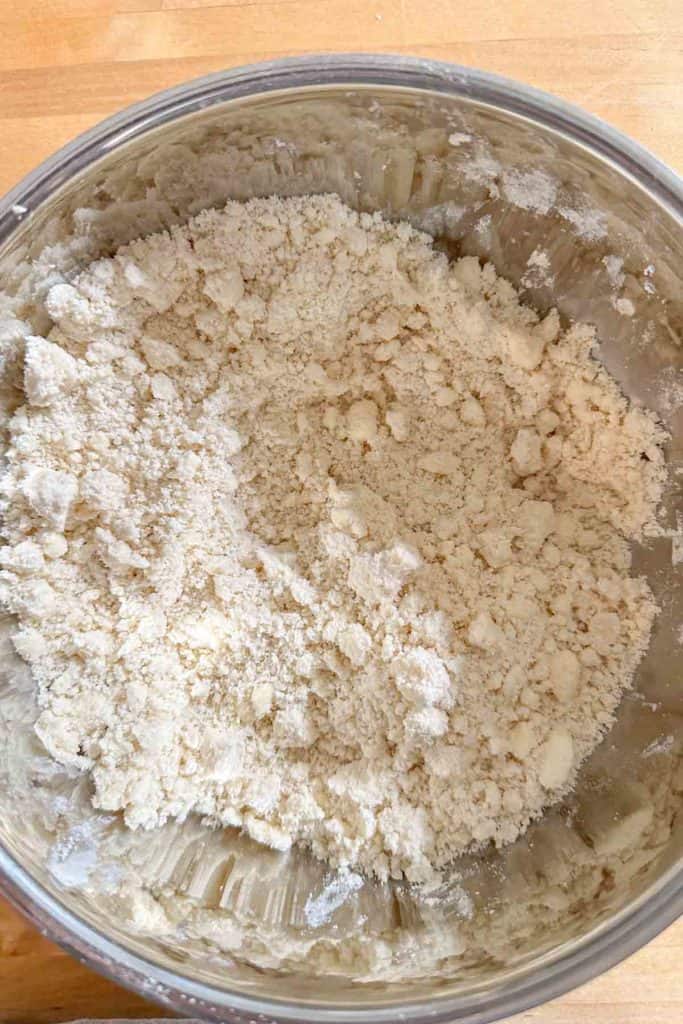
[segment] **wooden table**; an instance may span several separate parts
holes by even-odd
[[[533,6],[526,0],[0,0],[0,193],[59,146],[110,113],[153,92],[192,77],[247,62],[311,51],[386,51],[417,54],[478,66],[546,89],[575,102],[632,135],[677,170],[683,171],[683,6],[680,0],[544,0]],[[0,1023],[10,1024],[64,1021],[83,1016],[111,1017],[158,1016],[160,1011],[84,969],[40,936],[0,902]],[[683,920],[620,967],[552,1004],[520,1016],[517,1021],[542,1024],[679,1024],[683,1019]]]

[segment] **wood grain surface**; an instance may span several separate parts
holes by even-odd
[[[218,69],[296,53],[322,51],[384,51],[417,54],[480,67],[538,86],[576,103],[627,132],[680,172],[683,168],[683,3],[678,0],[467,0],[151,0],[0,0],[0,193],[8,188],[51,152],[110,113],[157,90]],[[0,1021],[4,1024],[48,1024],[86,1016],[102,1018],[160,1016],[158,1009],[93,974],[43,938],[0,901]],[[575,992],[515,1019],[521,1024],[680,1024],[683,1019],[683,920],[623,964]]]

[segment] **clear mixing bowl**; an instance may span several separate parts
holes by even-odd
[[[350,887],[302,852],[275,854],[227,831],[213,832],[194,821],[138,836],[90,807],[87,781],[55,768],[32,733],[33,695],[29,674],[12,653],[6,621],[0,689],[0,883],[4,892],[44,931],[98,970],[179,1012],[244,1023],[256,1021],[491,1021],[547,1000],[607,969],[673,921],[683,906],[681,614],[680,540],[675,537],[683,437],[680,329],[683,312],[679,272],[683,261],[683,187],[674,174],[614,130],[546,95],[466,68],[401,57],[329,56],[290,60],[225,72],[167,91],[102,123],[38,167],[0,205],[0,307],[44,331],[49,323],[42,301],[46,286],[126,241],[232,197],[334,191],[355,208],[382,210],[430,230],[447,251],[487,257],[540,310],[556,304],[563,316],[597,324],[603,360],[630,396],[656,410],[672,433],[667,455],[671,471],[662,517],[665,535],[633,550],[634,572],[646,575],[661,607],[650,649],[611,732],[582,770],[576,792],[510,848],[460,860],[442,889],[426,898],[401,885]],[[11,407],[20,399],[13,359],[3,357],[1,398]],[[305,909],[313,899],[329,911],[315,922]],[[12,321],[1,339],[11,352]]]

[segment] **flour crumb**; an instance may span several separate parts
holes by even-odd
[[[2,487],[4,544],[0,553],[0,596],[18,621],[13,644],[34,672],[40,711],[35,730],[56,761],[91,775],[94,807],[121,814],[130,828],[151,829],[193,814],[283,851],[300,842],[342,872],[305,906],[308,926],[317,928],[361,883],[360,873],[432,883],[458,854],[486,843],[508,844],[572,786],[577,769],[607,730],[647,643],[656,608],[645,581],[629,576],[629,542],[651,524],[663,482],[662,432],[650,412],[631,406],[593,356],[595,334],[584,325],[561,329],[556,312],[541,320],[490,267],[470,258],[452,263],[412,227],[348,209],[334,196],[228,202],[162,234],[139,239],[47,292],[54,327],[46,337],[26,336],[23,348],[25,403],[12,414]],[[539,172],[507,174],[503,187],[518,205],[546,212],[555,202],[555,184]],[[90,844],[77,837],[51,860],[51,870],[66,886],[92,871]],[[536,251],[528,269],[547,273],[547,256]]]

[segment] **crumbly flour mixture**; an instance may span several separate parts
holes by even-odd
[[[451,264],[424,233],[348,209],[335,197],[255,200],[203,212],[184,226],[134,242],[48,293],[51,334],[25,340],[23,405],[13,415],[2,490],[5,521],[0,595],[19,621],[14,646],[31,665],[38,687],[38,734],[56,760],[91,773],[96,808],[123,812],[128,826],[150,828],[193,812],[282,850],[300,841],[334,865],[352,864],[378,876],[424,881],[472,844],[509,842],[572,784],[576,768],[604,734],[647,642],[656,608],[644,581],[629,577],[629,544],[652,519],[663,477],[660,431],[650,413],[631,406],[591,354],[594,336],[586,325],[562,331],[555,311],[543,318],[520,304],[513,287],[471,258]]]

